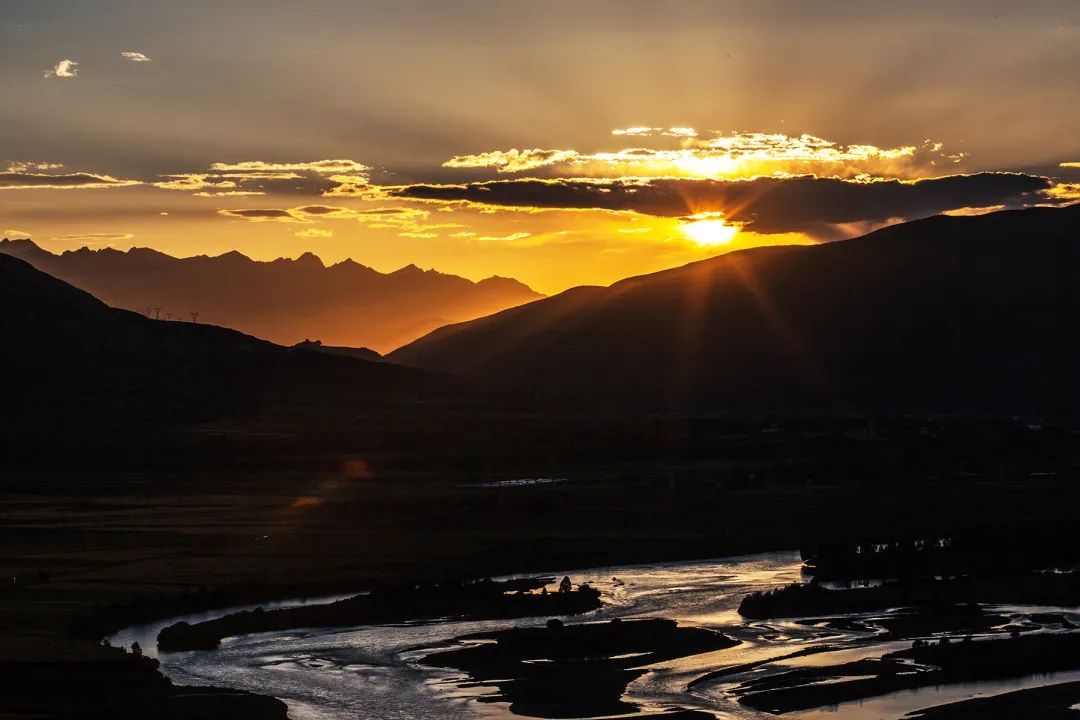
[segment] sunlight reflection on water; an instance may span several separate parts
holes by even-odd
[[[630,684],[624,699],[650,710],[678,707],[707,710],[732,718],[774,717],[740,705],[731,690],[739,683],[765,672],[851,661],[910,646],[910,641],[878,642],[875,631],[856,623],[842,630],[788,620],[746,621],[737,614],[738,604],[747,593],[800,581],[802,564],[796,552],[779,552],[709,561],[598,568],[584,571],[543,573],[558,578],[567,573],[575,583],[587,582],[602,591],[605,607],[584,616],[565,619],[570,623],[630,617],[667,617],[685,624],[718,629],[742,642],[736,647],[664,662]],[[293,720],[337,720],[343,717],[445,720],[512,717],[505,703],[475,702],[493,689],[475,686],[457,671],[420,666],[416,661],[437,644],[463,635],[520,625],[541,626],[546,618],[511,621],[455,621],[278,632],[226,639],[217,651],[162,654],[162,670],[177,683],[219,685],[275,695],[288,702]],[[975,683],[910,691],[788,716],[802,720],[864,720],[902,716],[907,712],[960,699],[1049,683],[1046,677],[994,683]],[[717,669],[778,658],[802,649],[813,653],[687,687],[691,682]],[[118,633],[117,640],[137,640],[152,653],[158,624]],[[1043,608],[1007,608],[1008,612],[1035,611]]]

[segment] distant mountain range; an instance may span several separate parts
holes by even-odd
[[[1080,205],[993,213],[974,217],[937,217],[896,225],[856,239],[812,246],[766,247],[735,252],[668,271],[623,280],[609,287],[583,287],[481,319],[445,327],[388,355],[391,361],[436,371],[461,374],[531,399],[598,408],[690,409],[711,412],[761,411],[916,412],[1072,412],[1080,410]]]
[[[257,263],[236,251],[215,257],[176,258],[150,249],[136,248],[128,251],[80,249],[53,255],[28,240],[0,240],[0,252],[21,258],[38,269],[93,294],[107,304],[156,317],[189,320],[228,327],[280,344],[291,345],[311,338],[333,346],[364,347],[385,353],[446,324],[476,318],[543,297],[523,284],[510,278],[494,277],[477,282],[410,265],[388,275],[349,260],[327,267],[310,252],[296,258]]]
[[[447,382],[422,371],[302,348],[286,348],[228,329],[202,323],[158,321],[133,312],[111,308],[85,292],[37,270],[20,259],[0,254],[0,335],[5,346],[0,358],[3,397],[0,414],[24,427],[28,418],[43,418],[54,431],[73,424],[90,431],[105,418],[125,423],[153,421],[173,425],[191,420],[247,415],[268,409],[313,408],[359,409],[428,400],[446,395]]]

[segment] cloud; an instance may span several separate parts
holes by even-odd
[[[125,60],[137,63],[144,63],[151,62],[151,58],[141,52],[131,51],[121,52],[121,57]]]
[[[234,196],[264,194],[362,196],[371,189],[368,174],[370,167],[352,160],[338,159],[291,163],[279,163],[263,161],[246,161],[234,163],[214,162],[207,171],[164,174],[153,185],[158,189],[191,192],[199,196]]]
[[[372,229],[395,229],[403,237],[437,237],[440,230],[466,227],[458,223],[426,223],[431,213],[428,209],[405,207],[382,207],[359,209],[317,204],[286,208],[220,209],[217,213],[224,217],[255,222],[277,222],[301,224],[329,221],[356,221]],[[312,238],[317,235],[305,235]]]
[[[358,211],[347,208],[334,206],[318,205],[309,205],[293,209],[290,212],[306,215],[312,215],[335,219],[349,219],[357,217]]]
[[[819,237],[835,237],[836,226],[851,223],[883,222],[898,218],[911,219],[955,209],[1036,202],[1052,184],[1047,178],[1011,173],[981,173],[910,181],[888,180],[848,180],[808,176],[790,177],[763,177],[745,180],[724,180],[681,178],[633,178],[611,179],[579,178],[502,180],[454,185],[419,184],[399,187],[392,193],[403,198],[434,201],[466,201],[488,207],[506,207],[537,211],[548,209],[592,209],[628,212],[665,217],[682,217],[703,212],[721,212],[730,221],[757,233],[803,232]]]
[[[46,171],[59,169],[63,167],[62,163],[19,161],[15,161],[8,164],[7,172],[20,173],[34,171]]]
[[[168,179],[155,182],[151,184],[159,189],[189,191],[196,191],[211,188],[237,188],[237,183],[233,180],[225,179],[206,173],[181,173],[160,176]]]
[[[1050,204],[1061,205],[1070,204],[1080,200],[1080,183],[1056,183],[1046,191]]]
[[[624,129],[618,129],[612,130],[612,135],[619,136],[634,136],[643,137],[658,136],[692,138],[698,135],[697,131],[690,127],[677,127],[665,128],[641,126],[637,126]]]
[[[203,191],[192,193],[196,197],[202,197],[206,198],[213,197],[240,197],[263,196],[267,193],[261,191],[235,190],[228,190],[224,191]]]
[[[213,163],[210,169],[216,172],[229,172],[233,171],[248,172],[311,172],[321,174],[328,174],[348,173],[365,174],[372,169],[364,164],[352,160],[342,159],[329,159],[309,162],[281,163],[258,161],[247,161],[236,163]]]
[[[1075,162],[1063,162],[1059,165],[1064,168],[1080,168],[1080,161]]]
[[[492,241],[511,242],[527,238],[532,236],[532,233],[526,232],[518,232],[500,236],[493,236],[489,235],[476,238],[481,241]]]
[[[307,221],[288,210],[271,208],[267,209],[255,208],[257,209],[224,209],[218,210],[218,214],[231,218],[240,219],[256,222],[285,222],[302,223]]]
[[[60,236],[57,239],[69,242],[79,242],[89,245],[109,245],[116,242],[123,242],[134,238],[134,234],[130,233],[83,233],[81,234],[72,234]]]
[[[456,156],[442,164],[445,168],[494,168],[499,172],[517,172],[564,163],[577,161],[579,154],[573,150],[513,149],[505,151],[494,151],[472,155]]]
[[[293,236],[304,238],[321,238],[332,237],[334,234],[332,230],[319,228],[308,228],[295,232]]]
[[[800,175],[807,174],[852,178],[864,175],[910,179],[938,174],[938,167],[954,165],[964,159],[962,154],[945,154],[940,143],[926,141],[920,145],[883,148],[865,144],[845,145],[808,134],[793,136],[777,133],[706,133],[701,136],[691,128],[657,128],[640,127],[613,131],[616,136],[678,138],[677,147],[636,147],[586,153],[571,149],[509,149],[453,157],[443,165],[450,168],[493,169],[500,173],[513,173],[544,168],[590,177],[667,177],[746,178],[764,175]]]
[[[92,189],[122,187],[142,184],[141,181],[120,179],[105,175],[86,173],[51,174],[11,171],[0,172],[0,190],[49,189]]]
[[[326,179],[332,182],[333,186],[326,190],[321,194],[331,197],[354,197],[370,199],[378,199],[380,193],[377,187],[370,184],[367,173],[355,175],[331,175]]]
[[[74,78],[78,76],[79,68],[78,70],[79,63],[69,59],[61,59],[54,67],[43,72],[45,78]]]
[[[3,231],[3,238],[8,239],[30,239],[31,234],[25,231],[14,229],[7,229]]]

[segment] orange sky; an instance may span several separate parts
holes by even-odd
[[[29,236],[47,249],[148,246],[180,256],[238,250],[259,260],[313,251],[330,263],[349,257],[386,272],[411,263],[469,277],[513,276],[548,294],[576,284],[604,284],[736,249],[764,244],[828,241],[927,214],[1071,202],[1080,196],[1080,82],[1080,5],[1056,0],[1018,4],[960,0],[945,7],[910,3],[669,2],[554,2],[538,7],[481,0],[454,7],[422,0],[392,4],[322,0],[303,10],[285,2],[187,3],[123,0],[83,5],[43,0],[0,7],[7,38],[0,50],[0,86],[11,101],[0,121],[0,230],[13,237]]]

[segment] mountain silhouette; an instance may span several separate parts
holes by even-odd
[[[54,255],[28,240],[0,240],[0,252],[17,256],[43,271],[93,294],[109,305],[159,317],[190,320],[195,312],[198,321],[232,328],[286,346],[314,337],[331,346],[368,347],[384,353],[447,323],[471,319],[543,297],[516,280],[496,276],[477,282],[411,265],[386,275],[350,260],[327,267],[311,252],[297,258],[258,263],[235,251],[215,257],[176,258],[147,248],[93,250],[86,248]]]
[[[40,271],[18,258],[0,254],[0,333],[6,349],[0,355],[0,375],[4,380],[4,413],[12,417],[43,417],[54,423],[72,422],[72,417],[138,419],[169,421],[243,414],[273,407],[367,407],[389,402],[396,403],[438,395],[445,387],[443,380],[418,370],[304,349],[288,349],[229,329],[198,323],[154,320],[137,313],[109,307],[89,294]]]
[[[470,322],[444,327],[388,355],[392,362],[473,377],[532,399],[581,405],[715,411],[776,410],[925,412],[1073,412],[1080,403],[1080,204],[1064,208],[1038,208],[968,217],[940,216],[893,226],[850,240],[810,246],[765,247],[736,252],[662,272],[628,279],[605,288],[583,287]]]

